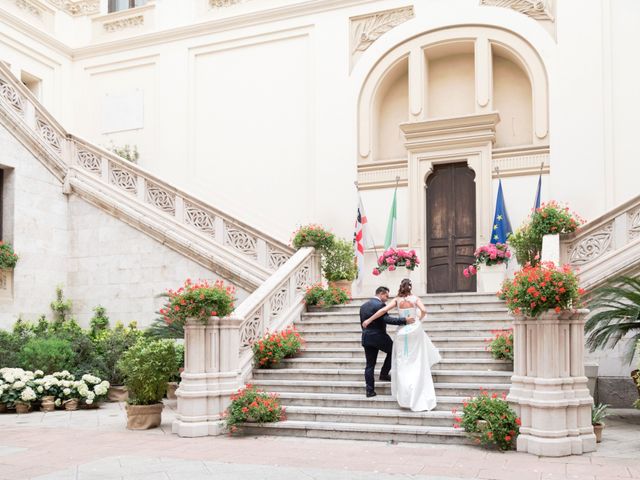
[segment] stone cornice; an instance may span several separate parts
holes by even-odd
[[[100,9],[100,0],[48,0],[50,4],[67,13],[72,16],[91,15],[99,13]]]

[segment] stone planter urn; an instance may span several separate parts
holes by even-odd
[[[556,265],[560,264],[560,234],[549,234],[543,236],[542,248],[541,255],[541,262],[552,262]]]
[[[76,399],[70,399],[63,402],[63,403],[65,410],[70,411],[74,411],[78,409],[79,405],[79,401]]]
[[[30,412],[31,408],[31,404],[29,403],[16,402],[15,406],[16,410],[16,413],[21,414],[25,414]]]
[[[535,455],[556,457],[596,451],[596,439],[591,421],[591,411],[593,400],[590,394],[584,366],[584,324],[588,310],[556,312],[548,311],[536,318],[516,316],[514,320],[514,372],[511,389],[507,398],[521,418],[520,434],[517,439],[517,450]]]
[[[55,410],[55,397],[53,396],[46,396],[42,398],[40,409],[43,412],[51,412]]]
[[[477,275],[478,279],[478,292],[489,293],[495,293],[500,290],[506,277],[507,267],[507,263],[503,262],[503,263],[489,266],[487,265],[481,265],[478,269]]]
[[[113,402],[124,402],[128,400],[128,391],[126,386],[122,385],[113,385],[109,387],[107,395],[108,401]]]
[[[605,425],[600,423],[598,423],[593,425],[595,435],[596,439],[596,443],[601,443],[602,439],[602,433],[604,429]]]
[[[127,428],[131,430],[144,430],[159,427],[161,423],[161,416],[164,406],[161,402],[157,404],[147,405],[126,405],[127,419]]]

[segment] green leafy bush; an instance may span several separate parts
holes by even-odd
[[[539,258],[542,246],[542,237],[534,237],[530,232],[529,224],[525,224],[519,228],[509,236],[508,243],[515,252],[518,263],[523,266],[529,264],[534,266],[539,262]]]
[[[296,250],[306,246],[312,246],[321,251],[326,252],[330,250],[334,244],[335,238],[334,234],[326,230],[322,226],[315,224],[310,224],[301,227],[293,233],[292,245]]]
[[[143,332],[137,329],[137,325],[133,322],[126,328],[121,322],[117,322],[114,329],[109,329],[99,332],[93,341],[96,350],[96,354],[100,360],[104,372],[104,376],[111,385],[121,385],[125,382],[123,376],[118,367],[118,362],[124,353],[130,349],[143,336]]]
[[[48,374],[58,371],[73,369],[76,359],[76,355],[69,341],[61,338],[31,338],[24,346],[20,352],[19,357],[20,367],[26,370],[41,370]]]
[[[16,265],[19,257],[15,253],[11,244],[5,243],[0,240],[0,269],[13,269]]]
[[[106,314],[106,309],[98,304],[93,310],[94,314],[90,321],[90,327],[89,336],[94,337],[100,332],[107,330],[109,326],[109,318]]]
[[[509,450],[513,448],[514,442],[519,432],[520,420],[505,400],[504,393],[500,399],[496,393],[490,394],[483,390],[479,396],[466,400],[463,404],[463,416],[455,418],[454,428],[463,428],[470,437],[484,446],[495,446],[502,450]],[[457,413],[455,408],[452,413]]]
[[[332,245],[327,249],[323,256],[322,263],[322,267],[325,278],[329,281],[339,281],[343,280],[352,281],[357,277],[357,268],[354,259],[354,252],[352,243],[342,239],[336,239]]]
[[[350,296],[348,292],[341,288],[330,286],[326,289],[320,284],[315,284],[308,288],[305,294],[304,299],[305,304],[309,306],[330,307],[336,305],[345,304],[350,301]]]
[[[254,353],[254,359],[255,363],[258,368],[270,368],[279,364],[282,359],[291,357],[297,354],[301,349],[304,342],[300,335],[293,326],[291,326],[282,331],[273,333],[268,333],[252,345],[252,349]]]
[[[541,238],[545,235],[550,234],[564,234],[574,232],[584,221],[576,214],[570,212],[569,207],[560,206],[556,201],[550,201],[541,205],[532,215],[529,229],[531,234],[536,238]]]
[[[285,409],[281,406],[277,394],[269,394],[257,389],[249,383],[244,388],[240,389],[237,393],[231,396],[231,402],[224,415],[226,420],[226,424],[231,434],[235,433],[238,429],[238,426],[248,422],[253,422],[261,424],[280,421],[285,419]]]
[[[20,363],[19,358],[19,354],[27,340],[12,332],[0,330],[0,368],[6,367],[17,368]]]
[[[118,363],[118,367],[124,377],[129,394],[129,403],[135,405],[148,405],[160,403],[166,392],[167,384],[178,368],[174,343],[170,340],[148,340],[144,338],[140,338],[135,345],[125,352]]]
[[[58,286],[56,289],[56,298],[50,305],[50,307],[54,313],[54,320],[58,322],[63,322],[66,320],[72,309],[72,301],[69,299],[65,299],[62,287]]]
[[[496,336],[490,341],[488,348],[494,359],[499,359],[513,361],[513,330],[509,329],[507,330],[491,332]]]
[[[235,307],[235,286],[225,286],[223,281],[219,280],[212,285],[202,280],[194,283],[188,278],[184,285],[176,291],[168,290],[168,300],[164,308],[160,312],[168,324],[178,323],[184,325],[188,318],[193,318],[200,321],[205,322],[211,317],[227,317]]]

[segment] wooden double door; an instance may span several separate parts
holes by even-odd
[[[470,292],[476,291],[476,277],[465,278],[462,271],[473,263],[476,237],[476,215],[475,174],[466,163],[453,163],[435,166],[433,172],[428,178],[426,184],[426,203],[427,289],[427,293]]]

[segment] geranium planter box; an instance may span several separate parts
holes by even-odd
[[[506,277],[507,267],[507,263],[502,263],[489,266],[487,265],[481,265],[478,269],[478,292],[489,293],[494,293],[499,291]]]
[[[517,441],[517,450],[537,455],[554,457],[591,452],[596,450],[596,439],[591,422],[591,411],[593,400],[590,394],[584,366],[584,324],[588,310],[558,312],[548,311],[537,317],[516,316],[514,320],[514,372],[511,389],[507,399],[513,406],[521,418],[522,423]]]

